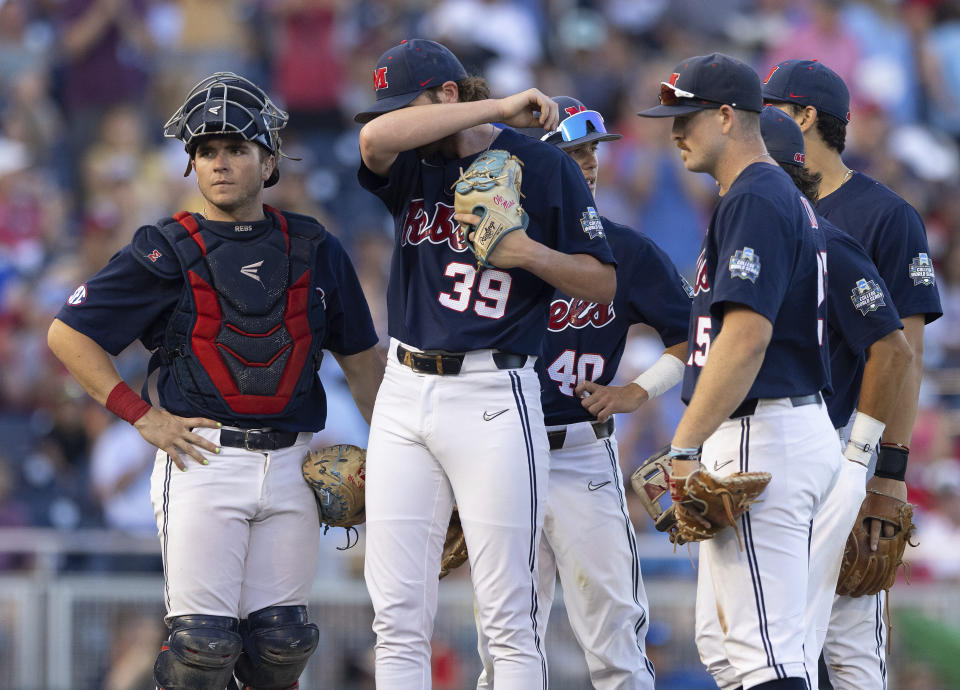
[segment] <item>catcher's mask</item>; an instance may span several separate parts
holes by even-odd
[[[289,115],[278,108],[260,88],[252,82],[232,72],[217,72],[204,79],[192,88],[183,104],[164,125],[164,137],[177,138],[184,142],[186,150],[192,159],[200,137],[215,135],[238,136],[245,140],[258,143],[276,157],[273,173],[265,183],[265,187],[275,185],[279,178],[279,160],[281,156],[279,130],[286,126]],[[189,175],[191,166],[189,162],[184,176]]]

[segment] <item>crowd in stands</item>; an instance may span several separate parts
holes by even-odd
[[[290,115],[279,184],[267,191],[267,203],[316,216],[347,245],[370,301],[382,343],[386,343],[385,293],[393,224],[356,181],[359,152],[353,115],[372,100],[372,67],[381,51],[407,37],[425,36],[447,44],[474,73],[486,76],[496,96],[536,85],[550,95],[572,95],[604,114],[608,127],[625,138],[602,145],[598,206],[603,213],[654,238],[689,277],[717,191],[709,177],[687,174],[668,137],[670,122],[641,120],[634,113],[656,102],[658,84],[682,57],[719,50],[747,60],[762,78],[779,59],[817,58],[842,75],[854,95],[845,162],[889,185],[917,208],[925,221],[946,317],[927,328],[926,375],[907,477],[922,533],[914,577],[960,579],[960,528],[960,131],[960,0],[726,0],[66,0],[0,0],[0,526],[37,526],[64,529],[105,526],[148,534],[155,531],[147,488],[152,452],[135,431],[86,397],[46,349],[48,323],[77,285],[105,264],[139,227],[182,209],[200,210],[194,178],[184,178],[185,156],[181,143],[162,139],[162,126],[188,88],[212,71],[231,70],[259,82]],[[667,442],[682,406],[675,390],[634,415],[617,419],[625,475],[648,453]],[[365,429],[334,366],[329,370],[331,414],[324,441],[364,443]],[[625,357],[622,377],[628,381],[659,355],[659,341],[638,331]],[[143,352],[129,352],[116,360],[122,376],[133,385],[143,376]],[[22,559],[0,553],[0,570],[29,567]],[[640,529],[649,529],[640,506],[633,514]]]

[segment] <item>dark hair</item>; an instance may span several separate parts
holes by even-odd
[[[818,110],[816,124],[818,135],[828,147],[834,150],[839,154],[843,152],[845,145],[846,129],[847,123],[834,116]],[[795,117],[805,106],[790,102],[784,102],[768,101],[768,103],[778,106],[788,106],[791,117]]]
[[[790,164],[781,164],[781,168],[787,172],[800,192],[813,204],[817,203],[819,196],[819,188],[822,177],[819,173],[812,173],[804,167]]]
[[[468,76],[456,82],[459,95],[459,102],[473,102],[487,99],[491,96],[489,86],[483,77],[475,76]],[[438,86],[427,90],[432,103],[440,103],[440,92],[443,86]]]

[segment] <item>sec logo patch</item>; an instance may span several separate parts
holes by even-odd
[[[76,306],[84,303],[87,297],[87,289],[85,284],[83,284],[76,288],[76,289],[66,301],[68,305]]]

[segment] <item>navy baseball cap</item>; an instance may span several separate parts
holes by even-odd
[[[375,104],[354,117],[355,122],[363,124],[382,114],[407,106],[425,90],[439,86],[448,81],[460,81],[468,76],[462,64],[451,51],[439,43],[424,39],[409,39],[386,51],[380,58],[374,71]]]
[[[769,154],[776,161],[781,164],[803,167],[805,162],[805,145],[802,130],[791,117],[776,107],[766,105],[761,112],[759,119],[761,134]]]
[[[850,122],[850,93],[844,82],[835,72],[816,60],[791,59],[779,63],[772,68],[764,81],[762,91],[764,102],[787,102],[805,106],[810,106],[846,122]]]
[[[759,77],[751,67],[739,60],[721,53],[714,53],[710,55],[692,57],[680,62],[668,80],[660,83],[660,105],[642,111],[637,114],[644,117],[672,117],[707,109],[715,109],[727,104],[736,109],[760,112],[762,108],[761,86]]]
[[[542,128],[524,128],[517,130],[526,135],[539,139],[554,145],[563,150],[571,149],[595,141],[607,141],[620,139],[623,135],[607,132],[603,119],[599,112],[588,109],[580,100],[567,96],[558,96],[551,99],[558,104],[559,118],[558,128],[552,131],[548,131]]]

